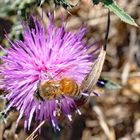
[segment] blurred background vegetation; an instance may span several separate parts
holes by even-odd
[[[94,89],[102,95],[99,97],[92,97],[81,109],[82,115],[80,116],[74,115],[72,124],[69,124],[65,119],[62,124],[62,132],[54,132],[50,125],[44,125],[40,134],[37,134],[35,140],[140,140],[140,30],[137,28],[123,22],[111,12],[111,21],[106,59],[101,76],[105,78],[116,82],[123,88],[114,90],[108,89]],[[107,16],[108,10],[104,8],[102,4],[94,5],[88,0],[82,0],[80,1],[72,0],[68,3],[64,3],[63,6],[56,7],[55,12],[55,20],[57,25],[61,24],[60,20],[63,12],[64,18],[66,22],[66,26],[67,30],[75,31],[80,29],[81,26],[86,25],[88,29],[88,31],[85,38],[89,39],[90,43],[96,41],[102,44],[106,31]],[[48,3],[48,1],[36,0],[0,0],[0,42],[3,47],[10,47],[4,35],[6,31],[12,40],[16,38],[22,39],[22,27],[20,23],[21,17],[24,21],[30,15],[36,15],[44,20],[46,24],[48,23],[47,16],[47,12],[53,10],[54,6],[53,2],[55,1],[58,5],[62,5],[56,0]],[[11,111],[6,122],[0,124],[0,140],[25,140],[32,131],[25,132],[23,128],[23,119],[16,130],[16,120],[19,113],[15,111]],[[117,3],[130,15],[135,19],[138,24],[140,24],[140,0],[117,0]],[[0,107],[6,105],[0,97]],[[1,49],[0,55],[4,54]],[[73,5],[77,5],[74,8]],[[3,94],[2,90],[0,94]]]

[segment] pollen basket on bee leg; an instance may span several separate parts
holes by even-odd
[[[80,87],[79,86],[74,79],[66,78],[65,78],[61,80],[60,83],[60,90],[61,90],[63,95],[69,96],[73,98],[78,98],[76,97],[80,96]]]

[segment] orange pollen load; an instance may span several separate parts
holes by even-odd
[[[60,83],[60,89],[62,92],[62,94],[69,95],[70,96],[77,91],[78,86],[76,82],[74,80],[67,78],[65,78],[61,80]]]

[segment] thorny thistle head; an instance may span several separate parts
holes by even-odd
[[[0,72],[3,77],[1,80],[2,85],[1,85],[3,89],[9,92],[6,96],[9,102],[7,109],[8,111],[11,107],[15,107],[18,110],[20,114],[17,120],[17,124],[24,115],[25,118],[24,127],[28,129],[30,128],[33,117],[37,124],[45,120],[50,121],[55,128],[59,130],[58,119],[59,115],[57,113],[59,109],[59,113],[63,113],[71,122],[72,116],[71,114],[74,109],[78,113],[80,113],[76,103],[82,99],[82,94],[80,90],[80,86],[86,75],[90,72],[92,63],[95,58],[93,54],[96,49],[92,52],[88,53],[89,48],[93,47],[93,44],[88,47],[86,43],[83,39],[86,32],[85,28],[79,29],[81,30],[75,33],[66,30],[63,21],[61,27],[56,27],[54,24],[54,18],[51,14],[49,17],[50,21],[48,27],[38,20],[34,18],[34,28],[29,28],[31,27],[23,25],[24,32],[23,35],[23,40],[16,40],[13,42],[7,37],[11,45],[9,49],[5,50],[7,55],[1,57],[3,62],[0,66]]]

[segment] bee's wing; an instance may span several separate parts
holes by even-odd
[[[100,76],[100,72],[101,73],[105,58],[106,54],[106,51],[102,48],[98,57],[95,61],[90,72],[83,81],[82,86],[81,84],[81,88],[82,92],[86,92],[90,93],[93,92],[93,88],[97,82]]]

